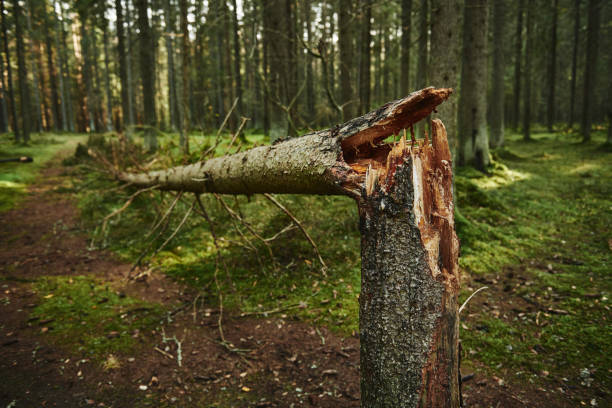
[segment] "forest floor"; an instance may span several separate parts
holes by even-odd
[[[147,223],[136,224],[129,214],[112,226],[108,245],[96,244],[93,225],[99,227],[101,217],[91,215],[111,212],[99,201],[110,192],[83,175],[90,170],[62,165],[61,159],[71,153],[58,143],[53,158],[30,172],[0,216],[0,406],[115,407],[359,407],[359,341],[356,332],[355,299],[358,292],[358,238],[353,224],[343,218],[314,235],[317,213],[295,212],[310,228],[331,268],[327,277],[315,274],[317,261],[308,260],[309,245],[295,247],[279,242],[273,248],[280,269],[305,272],[310,285],[303,291],[290,280],[282,287],[279,275],[255,275],[258,251],[240,257],[233,246],[224,254],[234,268],[222,285],[227,307],[221,311],[212,281],[215,255],[209,240],[201,242],[205,252],[194,254],[187,249],[201,236],[195,226],[186,230],[187,239],[175,242],[139,271],[139,279],[130,279],[131,263],[144,245],[135,241],[148,233]],[[460,208],[465,209],[458,220],[463,246],[464,298],[481,285],[490,287],[471,301],[462,319],[463,375],[474,374],[462,387],[466,407],[547,407],[606,406],[610,403],[609,309],[610,283],[610,189],[612,172],[608,154],[597,151],[598,145],[577,145],[566,136],[543,135],[529,147],[513,139],[497,158],[505,164],[486,177],[462,169],[457,179]],[[325,241],[326,228],[347,226],[336,237],[335,247]],[[6,174],[20,171],[14,166],[0,173],[0,188],[14,188]],[[343,209],[346,202],[324,201],[322,205]],[[245,201],[241,207],[249,217],[255,205]],[[275,228],[287,222],[271,215]],[[116,210],[126,197],[113,203]]]

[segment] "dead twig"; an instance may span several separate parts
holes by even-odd
[[[264,193],[263,195],[270,201],[285,213],[295,224],[302,232],[313,248],[323,268],[322,271],[324,276],[326,276],[327,265],[325,263],[318,249],[317,245],[297,218],[284,206],[270,194]]]

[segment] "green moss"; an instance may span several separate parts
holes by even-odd
[[[26,192],[26,186],[34,181],[38,173],[46,164],[51,159],[60,151],[73,149],[78,142],[85,140],[85,135],[63,134],[32,134],[30,144],[15,144],[10,134],[0,134],[0,158],[12,158],[24,156],[29,156],[35,160],[31,163],[0,163],[0,212],[7,211],[15,207],[18,202],[23,198]]]
[[[159,305],[146,303],[116,292],[107,284],[86,276],[77,276],[73,277],[50,277],[41,279],[33,285],[40,298],[40,303],[32,312],[32,316],[42,322],[48,321],[47,325],[50,329],[47,335],[53,336],[56,341],[68,347],[89,353],[94,357],[99,357],[111,352],[126,351],[136,346],[136,341],[132,336],[135,330],[144,330],[153,327],[162,316],[162,309]]]

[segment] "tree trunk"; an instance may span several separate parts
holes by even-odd
[[[81,38],[81,44],[83,64],[83,68],[82,73],[85,84],[87,97],[86,108],[87,106],[87,120],[89,123],[89,132],[96,132],[96,129],[94,116],[95,112],[94,93],[92,82],[92,73],[90,61],[89,38],[87,31],[86,32],[87,19],[86,15],[81,15],[81,24],[80,28]]]
[[[71,132],[75,132],[75,120],[71,94],[71,84],[72,82],[69,74],[70,70],[67,62],[68,60],[66,41],[67,41],[66,37],[67,35],[63,25],[64,17],[62,3],[59,3],[60,9],[60,15],[62,19],[61,23],[57,18],[58,29],[62,29],[60,31],[62,38],[60,52],[60,64],[62,68],[61,72],[64,79],[61,83],[64,90],[62,99],[63,103],[63,108],[66,112],[67,124],[67,129]],[[59,33],[57,40],[59,43]]]
[[[573,41],[572,64],[572,69],[570,89],[570,114],[568,126],[571,129],[573,126],[575,119],[575,109],[576,89],[576,85],[578,50],[579,41],[580,19],[580,0],[575,0],[574,5],[574,32]]]
[[[7,70],[7,78],[11,110],[12,123],[15,140],[18,142],[20,139],[20,134],[19,130],[15,95],[14,92],[12,76],[12,71],[8,41],[8,30],[6,22],[4,0],[0,0],[0,8],[3,39],[4,53],[6,58]]]
[[[359,209],[362,240],[362,287],[360,297],[361,367],[362,407],[459,407],[458,362],[458,324],[457,297],[459,286],[458,263],[458,241],[454,231],[451,160],[444,127],[438,119],[432,122],[432,143],[421,141],[411,147],[402,137],[398,143],[384,144],[383,140],[428,116],[436,106],[450,96],[450,90],[427,88],[330,130],[321,131],[270,146],[264,146],[230,156],[212,159],[206,162],[145,174],[120,174],[120,179],[141,187],[158,185],[160,189],[187,191],[197,193],[212,192],[232,194],[274,193],[329,194],[347,195],[356,199]]]
[[[126,59],[126,52],[125,39],[122,0],[115,0],[116,27],[117,39],[117,47],[118,63],[119,77],[121,92],[122,124],[122,128],[124,129],[129,120],[129,107],[128,84],[128,79]]]
[[[31,6],[30,1],[26,1],[27,10],[25,10],[25,14],[27,27],[27,32],[26,36],[29,40],[30,61],[33,83],[32,88],[34,99],[34,111],[36,115],[36,119],[35,124],[37,132],[43,132],[43,112],[41,108],[42,101],[41,100],[39,76],[37,66],[37,62],[39,59],[39,53],[34,44],[34,37],[31,22]]]
[[[460,35],[461,31],[460,22],[462,9],[460,0],[431,0],[431,43],[429,71],[430,82],[436,87],[448,87],[457,89],[459,84],[460,59]],[[438,108],[437,115],[445,124],[447,131],[450,149],[453,156],[453,163],[455,161],[457,146],[457,103],[456,98],[452,98]]]
[[[314,86],[313,63],[311,56],[307,56],[305,73],[306,89],[306,102],[307,122],[312,123],[315,119],[315,95]],[[304,4],[304,16],[307,41],[310,44],[313,38],[312,28],[311,27],[311,20],[312,16],[310,0],[306,0]],[[340,50],[341,58],[341,81],[344,80],[344,75],[348,70],[350,76],[351,69],[350,65],[347,71],[342,69],[342,47]],[[349,92],[352,96],[351,84],[349,82]],[[344,91],[345,82],[341,82],[341,86]],[[343,90],[342,97],[346,96]],[[352,47],[350,50],[352,58]],[[353,116],[344,116],[348,118]],[[340,37],[343,37],[340,32]],[[349,100],[353,98],[350,96]]]
[[[242,86],[242,81],[240,68],[241,62],[240,48],[239,31],[237,4],[236,0],[232,0],[232,15],[233,37],[234,76],[235,82],[236,97],[238,98],[238,114],[244,114],[244,110]]]
[[[340,0],[339,7],[339,40],[340,62],[340,76],[341,98],[340,102],[342,106],[344,118],[352,118],[355,114],[357,105],[353,87],[354,80],[353,71],[354,64],[353,57],[354,53],[353,40],[354,33],[353,10],[353,0]]]
[[[360,92],[360,113],[365,113],[370,109],[371,99],[371,31],[372,9],[372,0],[360,0],[361,14],[361,39],[360,62],[359,88]]]
[[[109,55],[108,46],[108,22],[104,17],[103,22],[104,25],[103,30],[103,36],[104,58],[104,75],[105,81],[106,105],[106,130],[109,132],[113,130],[112,117],[112,95],[110,85]]]
[[[58,103],[59,100],[57,84],[57,76],[54,62],[53,53],[52,41],[50,32],[51,18],[46,9],[46,4],[43,4],[42,11],[43,9],[44,29],[45,45],[47,57],[47,67],[49,80],[51,91],[51,106],[53,121],[53,130],[60,130],[60,109]],[[56,55],[60,50],[56,49]]]
[[[460,165],[470,164],[483,172],[490,163],[489,143],[486,118],[487,102],[487,44],[488,0],[465,0],[464,35],[461,92],[460,100],[459,133],[460,140],[459,161]]]
[[[180,21],[182,37],[181,40],[181,49],[182,87],[181,98],[182,108],[182,112],[181,116],[182,122],[180,129],[180,145],[184,154],[189,154],[189,137],[188,133],[190,129],[189,91],[190,87],[189,81],[190,73],[190,53],[189,36],[187,15],[188,11],[188,7],[187,0],[179,0],[180,8]]]
[[[587,39],[586,48],[585,65],[584,78],[583,107],[581,128],[582,134],[582,141],[587,142],[591,140],[591,128],[594,94],[597,84],[597,67],[600,25],[601,0],[589,0],[588,5]]]
[[[135,100],[133,80],[132,59],[132,55],[134,52],[132,37],[130,1],[126,0],[126,29],[128,48],[126,55],[126,61],[128,93],[128,108],[129,113],[127,123],[131,126],[136,123],[135,116]]]
[[[520,110],[521,80],[522,51],[523,47],[522,33],[523,31],[523,17],[525,0],[519,0],[519,3],[517,13],[517,17],[515,45],[515,55],[514,78],[513,120],[513,129],[517,131],[519,126]]]
[[[526,35],[525,58],[525,73],[524,84],[525,88],[524,97],[523,133],[523,139],[527,141],[531,140],[530,126],[531,124],[531,100],[532,96],[531,92],[532,78],[532,64],[533,42],[534,42],[533,35],[533,8],[535,7],[534,0],[527,0],[527,26]]]
[[[428,34],[429,30],[428,21],[428,10],[429,4],[428,0],[420,0],[419,23],[418,55],[416,79],[416,87],[419,88],[426,86],[427,78],[428,56],[428,51],[427,47],[428,43]]]
[[[491,137],[490,144],[492,148],[497,148],[502,146],[504,142],[504,105],[505,101],[504,72],[505,72],[504,45],[506,13],[506,0],[495,0],[493,11],[493,58],[492,87],[490,105],[490,119]]]
[[[0,133],[8,133],[8,121],[7,100],[7,96],[4,72],[4,61],[2,55],[0,55],[0,84],[2,88],[0,98]]]
[[[547,128],[549,132],[553,132],[553,126],[555,118],[555,100],[556,102],[555,93],[556,82],[557,46],[557,31],[558,9],[558,0],[553,0],[551,35],[550,51],[548,73],[548,88],[547,119]]]
[[[22,125],[21,126],[22,131],[21,136],[22,142],[27,143],[30,138],[30,126],[31,122],[30,115],[31,106],[30,99],[30,91],[27,76],[27,71],[25,55],[25,47],[23,39],[22,22],[21,23],[22,10],[18,0],[13,0],[13,7],[15,23],[15,32],[17,47],[18,73],[18,78],[20,94],[20,101]]]
[[[143,92],[144,124],[146,128],[145,133],[145,140],[146,146],[149,151],[155,151],[157,148],[157,138],[154,129],[156,125],[155,90],[155,59],[152,33],[147,13],[148,9],[148,0],[136,0],[135,4],[138,11],[138,19],[140,50],[140,68]]]
[[[400,91],[403,96],[409,93],[410,77],[410,54],[411,22],[412,0],[402,0],[401,20],[402,26],[401,33],[401,75],[400,73],[401,82]],[[448,86],[443,84],[436,84],[436,86]]]

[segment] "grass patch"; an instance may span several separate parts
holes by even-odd
[[[45,165],[50,160],[60,151],[74,148],[78,142],[85,140],[86,135],[44,133],[46,134],[32,134],[29,144],[16,144],[10,134],[0,134],[0,158],[14,158],[24,156],[30,156],[35,160],[31,163],[16,163],[12,162],[0,164],[0,213],[14,208],[26,192],[26,186],[33,182],[39,172]]]
[[[54,337],[57,342],[71,348],[88,353],[96,359],[110,352],[127,352],[137,345],[133,337],[134,331],[150,329],[160,321],[163,311],[159,305],[143,302],[116,292],[106,284],[93,278],[85,276],[74,277],[47,277],[41,279],[33,285],[40,298],[40,303],[32,312],[32,317],[38,318],[40,322],[48,321],[49,335]]]
[[[480,310],[464,319],[468,329],[463,331],[464,350],[474,350],[464,358],[480,361],[495,371],[501,366],[520,372],[546,370],[553,376],[575,378],[587,359],[595,368],[592,374],[604,389],[610,385],[607,374],[612,365],[611,357],[603,352],[612,341],[612,335],[605,325],[609,318],[610,276],[610,199],[612,192],[612,170],[609,152],[600,148],[606,135],[596,131],[591,144],[578,144],[572,134],[534,134],[534,143],[524,144],[516,133],[508,135],[507,143],[486,175],[469,168],[457,169],[456,176],[458,210],[456,218],[461,244],[460,264],[469,287],[475,278],[503,276],[509,270],[518,270],[529,284],[507,294],[498,287],[492,296],[483,291],[489,305],[510,304],[517,297],[529,298],[536,306],[521,315],[511,310],[493,318],[490,310]],[[312,235],[329,267],[326,278],[322,273],[311,248],[296,229],[287,231],[269,244],[272,253],[242,225],[234,222],[212,196],[202,196],[220,238],[224,262],[217,272],[226,307],[234,312],[261,314],[266,311],[275,311],[346,334],[352,333],[358,329],[358,295],[360,288],[360,267],[358,217],[354,203],[348,198],[285,195],[278,197],[302,222]],[[205,220],[192,217],[181,231],[151,263],[176,279],[202,289],[209,304],[214,307],[218,301],[214,280],[216,255],[211,235]],[[151,193],[137,198],[130,208],[111,222],[105,236],[96,236],[97,245],[108,247],[133,261],[147,245],[158,247],[174,230],[191,204],[189,196],[178,204],[166,230],[158,237],[145,237],[175,196]],[[116,185],[84,170],[81,181],[90,187],[78,193],[84,223],[95,229],[103,217],[122,205],[132,192],[111,190]],[[290,224],[290,220],[262,197],[223,198],[261,237],[269,238]],[[548,309],[567,311],[565,315],[549,314]],[[493,286],[502,286],[502,279],[497,279]],[[464,300],[469,293],[467,289],[460,296]]]

